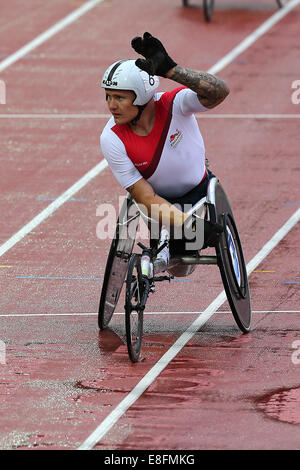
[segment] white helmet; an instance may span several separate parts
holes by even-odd
[[[144,106],[150,101],[159,85],[159,80],[157,76],[151,76],[146,72],[142,70],[135,65],[135,60],[122,60],[114,63],[106,70],[102,78],[101,87],[109,89],[132,90],[136,95],[136,97],[132,104],[139,106]]]

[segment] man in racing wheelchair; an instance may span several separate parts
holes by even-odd
[[[121,60],[114,63],[105,71],[101,85],[105,90],[108,107],[112,115],[101,134],[101,146],[103,154],[116,178],[138,204],[145,208],[148,216],[160,223],[160,245],[170,238],[170,231],[183,227],[187,217],[184,207],[190,207],[206,195],[209,181],[213,175],[206,167],[204,143],[194,113],[207,111],[217,106],[225,99],[229,92],[227,84],[222,80],[206,72],[193,70],[179,66],[171,58],[160,41],[149,33],[144,33],[143,37],[135,37],[131,43],[134,50],[145,58],[134,60]],[[157,93],[159,82],[158,76],[165,77],[181,85],[169,92]],[[158,255],[163,263],[168,264],[169,249],[167,245]]]

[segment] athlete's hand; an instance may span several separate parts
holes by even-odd
[[[141,69],[145,71],[150,75],[157,75],[165,77],[168,71],[177,65],[169,56],[166,51],[164,47],[160,41],[149,33],[145,32],[142,37],[136,37],[130,42],[134,50],[145,57],[145,59],[137,59],[135,63]]]

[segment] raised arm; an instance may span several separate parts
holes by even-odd
[[[222,102],[229,93],[229,89],[226,83],[222,80],[213,75],[206,72],[194,70],[177,65],[169,55],[160,41],[149,33],[145,32],[143,36],[134,38],[131,43],[134,50],[145,57],[145,59],[137,59],[136,65],[147,72],[151,75],[158,75],[168,78],[186,86],[196,93],[201,104],[208,108],[213,108]]]
[[[210,109],[215,107],[223,101],[229,93],[229,89],[226,83],[221,79],[217,78],[217,77],[206,72],[194,70],[177,65],[166,73],[166,77],[186,86],[195,92],[196,92],[199,100],[205,107]]]

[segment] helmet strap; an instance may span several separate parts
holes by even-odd
[[[143,111],[147,105],[148,103],[144,104],[146,105],[137,105],[138,109],[138,113],[136,117],[135,118],[131,120],[131,123],[134,127],[137,123],[137,122],[140,118]]]

